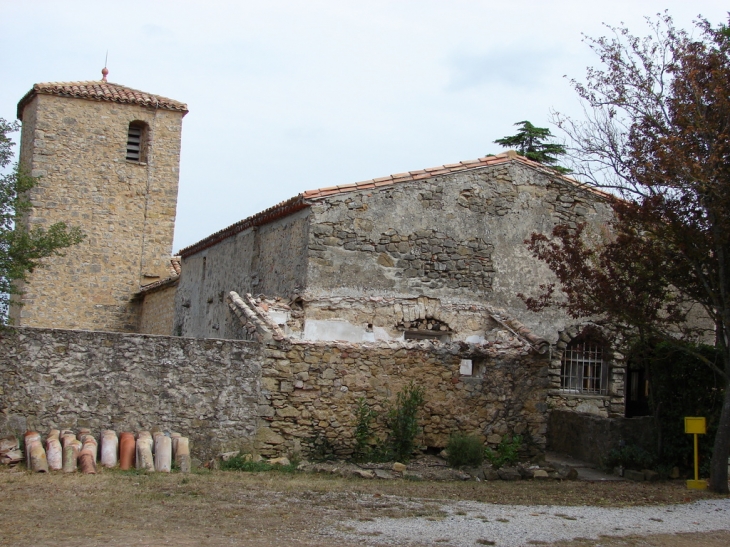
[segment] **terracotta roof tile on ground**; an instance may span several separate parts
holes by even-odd
[[[544,165],[519,155],[511,150],[501,154],[440,166],[367,180],[362,182],[328,187],[305,191],[301,194],[245,219],[209,236],[198,242],[181,250],[179,253],[183,258],[194,254],[224,239],[251,227],[262,225],[307,207],[314,201],[339,194],[434,178],[441,175],[449,174],[517,161],[608,199],[614,199],[611,195],[590,187],[563,175]]]
[[[17,118],[22,120],[23,111],[25,107],[36,95],[43,94],[92,100],[122,103],[180,111],[187,114],[188,109],[186,104],[172,99],[144,92],[121,85],[99,80],[93,81],[65,82],[38,83],[19,101],[17,109]]]

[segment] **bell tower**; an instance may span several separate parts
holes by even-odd
[[[187,104],[108,82],[106,67],[101,81],[37,83],[18,103],[17,117],[22,121],[20,166],[39,181],[31,193],[32,208],[24,220],[29,226],[47,226],[62,221],[71,226],[79,226],[85,235],[83,243],[65,250],[64,256],[45,259],[45,267],[36,269],[21,287],[23,294],[16,298],[23,306],[11,306],[11,319],[14,325],[92,330],[134,331],[136,327],[136,309],[130,298],[143,286],[169,276],[178,186],[182,119],[187,112]]]

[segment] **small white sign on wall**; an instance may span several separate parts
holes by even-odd
[[[472,359],[462,359],[460,363],[460,375],[465,376],[471,376],[473,371],[472,366],[473,368]]]

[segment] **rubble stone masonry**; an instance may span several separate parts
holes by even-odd
[[[191,438],[194,456],[211,458],[218,450],[230,447],[245,448],[255,434],[259,397],[261,346],[246,341],[201,340],[172,337],[49,329],[21,328],[0,332],[0,432],[22,433],[27,429],[36,429],[44,434],[51,428],[91,428],[97,436],[101,430],[136,431],[156,428],[181,432]]]
[[[425,389],[425,404],[418,417],[423,430],[417,441],[422,446],[443,448],[453,432],[477,434],[491,447],[499,443],[505,434],[523,434],[533,454],[545,450],[547,420],[548,358],[531,351],[517,339],[481,345],[432,343],[428,341],[382,344],[344,344],[285,341],[269,345],[253,342],[30,328],[17,328],[0,333],[0,433],[37,429],[90,427],[94,432],[109,428],[119,431],[157,428],[178,431],[192,438],[194,455],[201,459],[215,456],[220,451],[240,449],[270,456],[300,453],[305,457],[324,444],[341,457],[353,453],[357,403],[360,397],[382,417],[372,425],[377,438],[386,436],[382,416],[404,385],[412,381]],[[467,376],[459,373],[463,359],[472,359],[473,373]]]
[[[124,104],[38,94],[24,107],[20,163],[32,176],[40,178],[30,197],[33,207],[26,221],[31,227],[46,227],[61,221],[81,228],[86,237],[82,243],[65,251],[65,256],[47,259],[48,267],[37,269],[24,287],[23,307],[14,307],[11,317],[16,325],[97,330],[132,331],[137,327],[130,299],[140,286],[167,276],[175,220],[179,165],[182,112]],[[146,163],[125,160],[129,124],[133,121],[145,122],[149,126]]]
[[[177,282],[173,282],[145,294],[140,305],[138,333],[169,336],[174,334],[174,303],[177,285]]]
[[[537,295],[540,285],[555,279],[547,267],[532,256],[524,242],[534,232],[549,234],[555,225],[587,223],[589,237],[600,238],[611,213],[604,199],[575,184],[513,161],[505,164],[437,176],[431,178],[336,194],[314,201],[311,206],[306,299],[312,301],[340,296],[426,296],[448,302],[488,304],[518,318],[537,335],[555,344],[559,332],[571,324],[564,310],[554,308],[535,313],[528,311],[518,294]]]
[[[521,434],[534,455],[543,452],[546,444],[547,412],[548,362],[545,357],[514,347],[508,349],[495,344],[476,346],[465,344],[432,344],[428,341],[406,344],[331,344],[293,341],[276,348],[268,348],[262,369],[257,450],[265,455],[326,450],[341,456],[351,455],[355,446],[356,409],[360,398],[381,417],[373,422],[374,442],[387,436],[385,413],[394,403],[398,392],[411,381],[425,389],[425,404],[418,416],[422,431],[417,440],[421,447],[445,448],[450,436],[457,432],[477,435],[494,448],[505,435]],[[472,359],[474,374],[467,376],[460,373],[461,359]]]

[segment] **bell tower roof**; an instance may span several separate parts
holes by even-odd
[[[38,83],[33,85],[30,91],[19,101],[17,109],[17,117],[22,121],[23,111],[36,95],[42,94],[99,101],[122,103],[183,112],[184,116],[188,111],[187,104],[168,98],[148,93],[103,80],[95,80],[91,81]]]

